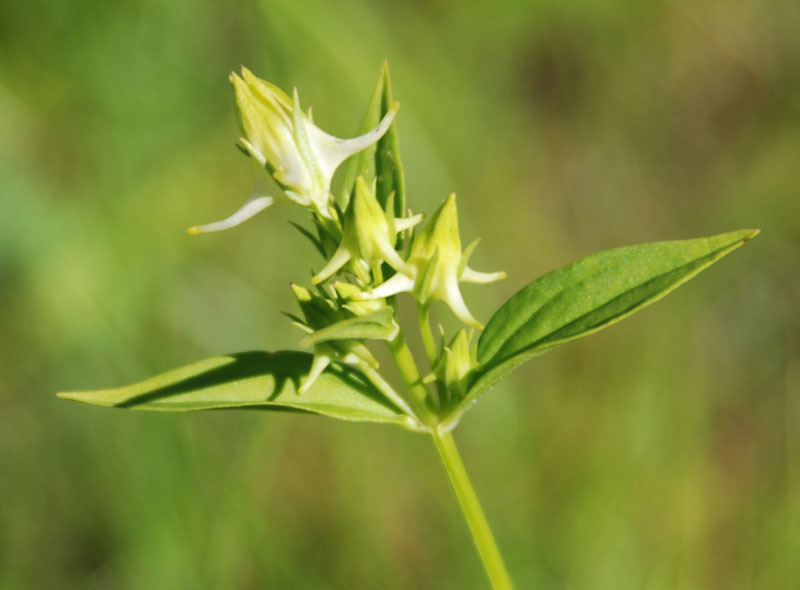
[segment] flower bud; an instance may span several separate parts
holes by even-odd
[[[385,262],[397,272],[412,276],[413,270],[400,256],[395,249],[397,231],[409,228],[421,221],[422,214],[408,218],[395,219],[392,210],[387,214],[378,202],[373,188],[368,186],[361,175],[356,179],[356,189],[345,215],[342,242],[326,265],[311,281],[316,285],[331,276],[351,260],[362,260],[370,267]]]
[[[467,392],[469,375],[478,364],[471,346],[472,331],[468,331],[462,328],[456,335],[448,346],[444,347],[438,363],[434,370],[435,374],[445,385],[450,396],[458,400],[463,399]]]
[[[467,266],[468,260],[477,242],[470,245],[466,252],[462,253],[458,224],[455,194],[451,194],[433,216],[425,227],[416,235],[410,251],[408,262],[415,270],[411,278],[399,274],[394,276],[371,292],[373,297],[385,297],[409,290],[422,305],[427,305],[436,300],[443,300],[463,323],[479,329],[483,327],[470,313],[464,301],[458,285],[459,281],[478,283],[493,282],[505,278],[505,272],[487,273],[480,273]]]
[[[298,389],[298,394],[304,393],[332,361],[336,361],[356,365],[368,365],[373,368],[378,368],[378,363],[365,345],[363,340],[370,339],[392,340],[400,329],[394,318],[394,310],[386,305],[373,306],[369,309],[358,308],[365,313],[356,313],[348,306],[311,292],[303,287],[292,284],[292,288],[306,321],[293,317],[295,324],[307,334],[301,345],[312,346],[314,351],[314,358],[310,372]]]
[[[233,72],[230,77],[235,93],[239,125],[243,135],[238,143],[245,153],[252,157],[261,169],[265,169],[277,183],[288,199],[305,207],[310,207],[323,218],[331,218],[330,205],[330,183],[337,168],[346,159],[378,141],[390,127],[398,108],[395,103],[376,128],[361,136],[351,139],[339,139],[324,132],[313,123],[310,110],[307,115],[301,110],[296,88],[292,99],[276,86],[258,78],[243,66],[241,77]],[[235,226],[256,214],[272,202],[270,197],[259,195],[251,198],[239,211],[222,221],[189,229],[192,234],[226,229]]]
[[[361,316],[381,311],[389,307],[384,301],[376,299],[368,299],[364,298],[364,291],[355,284],[337,281],[331,284],[338,296],[342,301],[342,306],[356,316]]]

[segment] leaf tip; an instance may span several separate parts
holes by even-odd
[[[743,240],[743,244],[757,236],[760,232],[761,230],[758,228],[753,229],[743,230],[743,231],[747,232],[746,235]]]
[[[57,392],[56,395],[59,399],[63,399],[68,400],[80,402],[85,402],[84,395],[80,392]]]

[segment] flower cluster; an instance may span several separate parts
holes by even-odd
[[[455,194],[450,194],[421,230],[415,230],[424,217],[418,213],[400,217],[395,214],[394,193],[379,199],[374,178],[357,177],[343,210],[330,193],[334,173],[345,160],[380,141],[392,125],[399,105],[390,103],[375,129],[352,139],[340,139],[327,134],[314,124],[310,110],[302,111],[296,88],[292,97],[243,68],[241,75],[232,74],[230,79],[235,91],[239,125],[242,133],[237,146],[253,160],[256,173],[255,189],[249,200],[229,218],[189,229],[191,234],[224,230],[236,226],[270,205],[274,198],[265,189],[271,177],[280,196],[310,211],[319,237],[304,229],[327,260],[313,278],[314,291],[292,284],[303,317],[290,316],[306,334],[303,344],[314,349],[314,363],[297,393],[307,391],[331,362],[351,364],[365,369],[377,367],[377,361],[364,343],[369,340],[394,340],[400,331],[392,296],[408,291],[425,312],[434,301],[443,301],[460,321],[473,329],[483,328],[467,307],[459,287],[460,282],[486,283],[505,278],[505,272],[480,273],[467,266],[477,240],[463,250],[459,234]],[[463,397],[468,377],[476,363],[467,331],[461,329],[448,346],[443,341],[436,359],[432,359],[431,378],[440,380],[450,397]]]

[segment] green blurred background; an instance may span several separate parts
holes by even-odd
[[[250,166],[232,146],[237,134],[227,73],[242,64],[287,89],[296,84],[320,126],[342,137],[355,134],[382,60],[388,57],[401,110],[397,123],[412,207],[429,213],[451,189],[458,191],[464,241],[484,236],[473,262],[477,270],[505,269],[508,281],[465,291],[479,319],[537,275],[595,251],[645,241],[693,237],[758,226],[762,235],[659,304],[607,331],[560,349],[527,365],[491,392],[464,420],[456,436],[518,588],[595,588],[800,588],[800,319],[800,180],[800,4],[793,0],[728,0],[657,2],[422,2],[289,0],[222,2],[1,0],[0,19],[0,588],[484,588],[484,575],[430,440],[388,427],[346,424],[311,416],[232,412],[166,415],[107,410],[59,401],[54,392],[125,384],[218,352],[293,347],[300,335],[278,311],[294,309],[288,281],[304,279],[319,259],[285,219],[302,219],[290,205],[277,205],[235,231],[190,238],[185,227],[227,216],[250,192]]]

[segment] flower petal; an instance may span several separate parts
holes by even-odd
[[[327,263],[323,269],[312,278],[312,284],[316,285],[326,280],[336,272],[352,258],[351,253],[346,248],[339,247]]]
[[[464,282],[475,283],[489,283],[505,279],[507,276],[504,271],[500,271],[492,273],[485,273],[473,270],[473,269],[467,266],[463,270],[459,279]]]
[[[472,315],[468,309],[458,286],[457,280],[448,281],[445,287],[446,291],[446,295],[443,299],[451,309],[458,319],[467,324],[479,330],[483,330],[483,325],[476,319]]]
[[[425,216],[421,213],[409,217],[403,218],[395,218],[394,222],[395,226],[395,230],[398,232],[404,231],[413,227],[420,223]]]
[[[253,196],[241,207],[234,213],[226,219],[208,224],[190,227],[187,233],[194,234],[199,234],[226,230],[236,226],[244,222],[272,204],[273,198],[269,196]]]
[[[331,178],[340,164],[349,157],[376,143],[389,129],[399,108],[399,104],[395,103],[381,120],[377,127],[361,136],[349,139],[342,139],[329,135],[310,122],[307,126],[307,130],[312,146],[316,153],[320,165],[326,177]]]
[[[403,292],[409,292],[413,290],[414,284],[414,279],[407,276],[401,273],[397,273],[379,286],[365,294],[364,297],[373,299],[378,298],[385,298]]]

